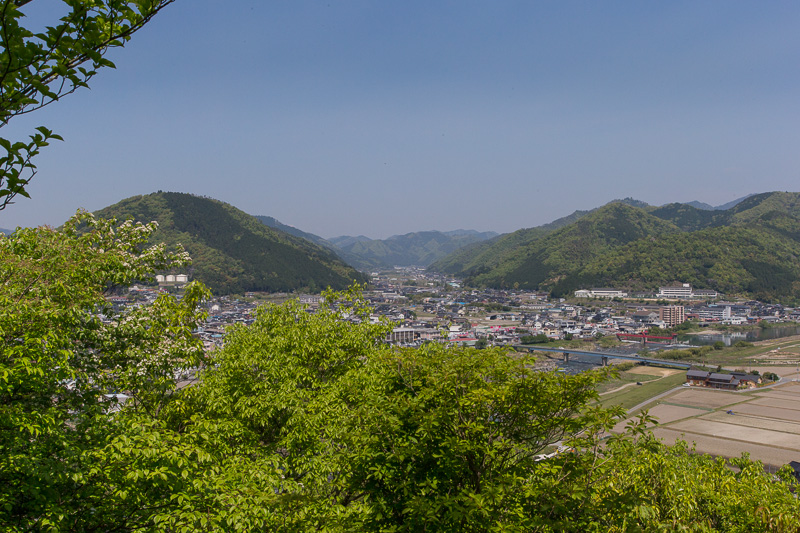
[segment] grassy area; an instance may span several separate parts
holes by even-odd
[[[602,383],[598,386],[597,391],[601,394],[627,384],[639,382],[643,383],[655,380],[661,377],[657,375],[641,374],[637,374],[621,371],[617,379],[612,379]]]
[[[686,373],[680,372],[660,379],[647,382],[643,382],[643,386],[634,386],[628,387],[620,391],[603,396],[599,400],[601,405],[605,407],[616,405],[622,405],[626,410],[646,400],[680,385],[686,381]]]

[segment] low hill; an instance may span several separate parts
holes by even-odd
[[[302,290],[316,292],[329,286],[340,289],[363,277],[328,250],[303,239],[267,226],[254,217],[220,201],[188,194],[159,192],[148,195],[129,198],[96,212],[97,216],[121,220],[132,219],[143,222],[158,221],[159,228],[152,238],[151,242],[164,242],[170,245],[181,243],[192,257],[191,277],[206,283],[215,294],[241,293],[248,291],[267,291],[272,292]]]
[[[727,293],[747,295],[765,300],[798,301],[800,295],[800,193],[773,192],[754,195],[743,199],[727,210],[702,210],[687,204],[670,204],[659,207],[636,207],[627,203],[615,202],[593,211],[562,228],[542,235],[541,229],[522,230],[496,239],[490,243],[454,254],[432,265],[431,269],[463,277],[470,285],[551,290],[555,296],[568,295],[575,289],[603,286],[649,289],[678,280]]]
[[[494,232],[479,232],[472,230],[456,230],[449,232],[427,231],[396,235],[384,240],[345,236],[330,239],[338,254],[348,263],[362,270],[369,270],[402,266],[417,266],[426,267],[435,261],[465,246],[497,236]]]
[[[568,296],[578,289],[596,286],[619,286],[631,289],[650,289],[676,281],[689,283],[698,288],[709,288],[728,294],[740,294],[764,301],[776,301],[793,302],[800,298],[800,243],[766,227],[742,227],[730,226],[676,234],[664,235],[650,239],[641,239],[597,257],[552,285],[553,295]]]
[[[3,229],[5,228],[0,228],[0,233],[5,234],[10,234],[14,231],[13,230]]]

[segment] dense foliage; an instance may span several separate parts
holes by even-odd
[[[227,204],[207,198],[183,193],[158,192],[148,195],[129,198],[97,212],[97,216],[146,222],[156,221],[160,224],[150,241],[183,245],[193,258],[191,270],[192,277],[204,283],[216,294],[241,293],[248,291],[265,291],[272,292],[302,290],[317,292],[327,287],[343,289],[363,276],[343,263],[330,251],[308,241],[268,227],[257,219]]]
[[[648,436],[645,417],[622,436],[607,438],[621,411],[596,406],[596,386],[608,370],[576,375],[533,371],[531,359],[497,349],[452,349],[437,344],[401,351],[383,343],[390,326],[368,321],[368,309],[355,288],[345,293],[328,292],[319,307],[312,310],[294,302],[260,308],[252,326],[234,325],[223,349],[205,354],[190,332],[203,316],[204,288],[194,283],[180,299],[162,295],[152,306],[130,308],[115,316],[105,302],[104,293],[185,258],[185,254],[143,247],[154,228],[126,222],[120,226],[83,214],[60,230],[21,230],[0,243],[0,529],[68,531],[642,531],[796,531],[800,510],[788,477],[775,478],[745,458],[735,461],[735,471],[682,445],[668,447]],[[205,368],[191,387],[178,386],[182,374],[199,365]],[[563,443],[564,453],[540,455]],[[113,392],[130,396],[123,404]]]
[[[510,288],[547,289],[557,296],[568,295],[580,288],[612,286],[638,290],[655,290],[659,286],[679,281],[729,294],[740,294],[768,301],[800,302],[800,193],[766,193],[752,196],[725,211],[704,211],[681,203],[646,209],[621,203],[612,203],[583,216],[566,227],[544,235],[536,228],[504,236],[478,250],[465,250],[436,264],[431,267],[463,276],[469,284]]]
[[[190,332],[202,315],[196,306],[208,293],[198,285],[189,286],[181,302],[164,296],[147,308],[132,308],[115,317],[104,297],[107,291],[147,277],[154,269],[184,264],[188,258],[181,250],[168,253],[163,245],[142,249],[154,227],[127,223],[117,226],[84,213],[70,220],[60,232],[46,228],[18,230],[12,237],[0,237],[0,528],[4,530],[87,530],[89,525],[106,530],[127,527],[129,509],[114,510],[117,492],[129,490],[120,478],[151,473],[129,471],[121,455],[149,453],[140,444],[134,451],[126,441],[143,433],[174,396],[175,374],[200,363],[204,353]],[[126,393],[125,416],[112,414],[118,408],[114,392]],[[131,478],[132,500],[149,497],[145,492],[139,494]]]

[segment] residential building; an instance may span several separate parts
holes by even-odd
[[[686,321],[684,306],[665,306],[660,308],[659,309],[659,319],[665,323],[667,327],[673,327]]]

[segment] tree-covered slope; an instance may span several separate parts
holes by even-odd
[[[749,196],[727,210],[704,211],[686,204],[671,204],[643,209],[620,203],[612,203],[592,212],[560,230],[528,240],[522,238],[528,230],[522,230],[502,237],[483,247],[467,261],[455,254],[435,264],[456,267],[440,270],[465,277],[468,283],[486,286],[550,289],[556,295],[566,295],[577,289],[595,286],[616,286],[634,289],[653,289],[660,285],[677,281],[691,283],[696,287],[752,296],[767,300],[798,301],[800,295],[800,193],[774,192]]]
[[[159,192],[148,195],[132,197],[98,211],[96,215],[106,218],[114,217],[120,220],[131,219],[144,222],[157,221],[160,229],[152,236],[152,242],[164,242],[170,245],[182,244],[192,257],[191,276],[205,283],[217,294],[236,293],[247,291],[290,291],[302,289],[316,291],[327,287],[344,288],[362,276],[343,263],[331,252],[308,241],[268,227],[257,219],[227,204],[211,199],[188,194]]]
[[[697,208],[689,204],[675,203],[672,203],[649,210],[650,214],[674,224],[684,231],[694,231],[711,227],[716,227],[726,225],[730,223],[732,214],[726,211],[706,210]]]
[[[737,227],[731,226],[638,240],[618,249],[610,250],[552,286],[554,294],[567,295],[576,289],[592,286],[620,286],[635,289],[653,288],[676,281],[691,283],[694,287],[711,289],[730,294],[741,294],[768,301],[796,301],[800,296],[800,243],[766,227]]]
[[[496,246],[484,250],[482,256],[494,259],[463,273],[469,283],[502,287],[506,286],[532,289],[551,285],[569,273],[580,268],[608,250],[649,235],[657,235],[680,232],[678,228],[672,224],[652,216],[642,209],[619,202],[615,202],[602,207],[580,218],[575,222],[555,231],[526,242],[526,237],[536,237],[535,228],[514,233],[502,241],[498,240]],[[514,237],[521,243],[515,246]]]
[[[450,232],[428,231],[396,235],[382,240],[363,237],[340,237],[330,240],[337,252],[345,261],[359,269],[365,270],[398,266],[427,266],[435,261],[468,245],[497,236],[492,232],[481,233],[476,231],[457,230]]]
[[[489,269],[503,261],[504,257],[518,248],[526,246],[550,233],[568,225],[578,220],[592,211],[577,210],[571,214],[544,225],[522,229],[463,247],[455,252],[442,258],[431,264],[429,268],[438,272],[460,275],[469,272]]]

